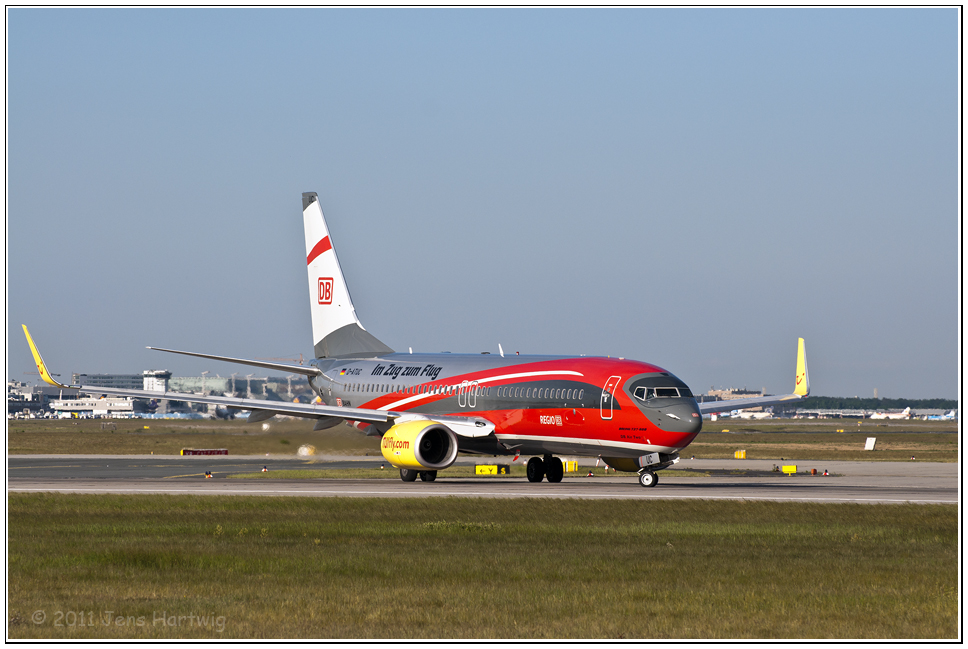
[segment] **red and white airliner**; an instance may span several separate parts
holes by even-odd
[[[51,377],[25,325],[25,333],[42,378],[52,384],[98,394],[205,403],[251,411],[248,422],[259,422],[280,414],[314,419],[314,431],[349,422],[367,434],[381,436],[382,455],[398,470],[403,481],[435,481],[438,471],[451,467],[459,452],[488,455],[532,456],[526,464],[529,482],[560,482],[564,474],[560,455],[596,457],[618,470],[638,473],[641,486],[656,486],[656,471],[678,462],[679,454],[701,431],[703,413],[725,410],[724,402],[698,403],[687,385],[670,372],[654,364],[620,358],[487,354],[432,354],[395,352],[366,330],[357,318],[319,202],[315,193],[303,193],[303,213],[315,359],[302,366],[156,348],[165,351],[304,375],[318,396],[317,403],[305,404],[219,396],[61,385]],[[808,396],[809,384],[803,338],[798,345],[795,388],[792,394],[728,401],[728,410],[785,403]]]

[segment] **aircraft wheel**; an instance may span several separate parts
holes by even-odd
[[[541,482],[544,477],[545,470],[543,460],[537,457],[532,457],[527,464],[527,473],[528,481],[534,483]]]
[[[644,471],[639,474],[639,481],[642,487],[655,487],[658,483],[658,479],[657,475],[653,472],[649,471]]]
[[[400,475],[401,479],[405,482],[413,482],[416,480],[418,473],[416,470],[410,469],[400,468]]]
[[[546,468],[547,478],[550,483],[558,483],[562,481],[564,471],[562,461],[556,457],[547,457],[544,463]]]
[[[425,471],[419,473],[420,479],[426,482],[434,482],[437,476],[437,471]]]

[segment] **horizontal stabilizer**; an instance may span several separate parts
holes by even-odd
[[[216,360],[252,366],[284,372],[299,374],[311,377],[319,376],[323,373],[317,368],[312,366],[295,365],[260,361],[183,351],[151,347],[150,346],[146,349]]]

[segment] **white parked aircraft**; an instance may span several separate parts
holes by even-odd
[[[898,420],[905,420],[911,418],[911,408],[909,407],[899,413],[876,412],[871,415],[869,419],[875,419],[879,420],[883,419]]]

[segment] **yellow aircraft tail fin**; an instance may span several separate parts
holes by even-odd
[[[804,338],[798,338],[798,347],[795,386],[794,394],[800,395],[801,397],[805,397],[809,395],[809,378],[805,350]]]
[[[42,379],[49,384],[63,388],[70,388],[71,386],[65,385],[54,380],[47,369],[46,365],[31,337],[26,325],[22,325],[26,336],[27,341],[35,361],[39,373]]]

